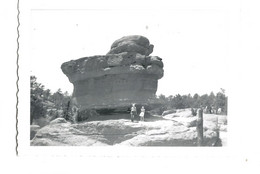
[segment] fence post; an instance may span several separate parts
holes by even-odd
[[[216,132],[216,140],[213,144],[213,146],[222,146],[222,142],[220,138],[220,134],[219,130],[220,128],[218,120],[218,116],[217,115],[216,124],[216,130],[215,128]]]
[[[203,112],[201,108],[200,107],[197,111],[197,128],[196,126],[197,132],[197,144],[198,146],[202,146],[203,142]]]

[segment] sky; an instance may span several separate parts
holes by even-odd
[[[150,43],[154,45],[154,52],[150,55],[162,57],[164,65],[164,77],[158,81],[157,95],[162,94],[166,96],[180,94],[203,94],[213,92],[219,92],[221,87],[228,90],[230,62],[229,57],[229,41],[230,27],[229,29],[230,20],[228,11],[218,9],[184,10],[186,9],[164,10],[144,10],[140,9],[134,10],[119,10],[121,9],[109,10],[104,9],[98,10],[60,10],[56,9],[48,10],[35,9],[31,11],[31,24],[30,28],[31,40],[30,74],[36,76],[39,82],[54,93],[59,87],[63,92],[67,91],[72,94],[73,86],[62,72],[60,68],[61,64],[65,62],[83,57],[98,55],[105,55],[110,49],[111,44],[116,40],[127,35],[142,35],[148,38]]]

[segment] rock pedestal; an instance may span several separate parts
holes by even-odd
[[[74,103],[78,105],[82,109],[100,109],[124,107],[129,106],[133,103],[142,104],[147,104],[153,101],[157,90],[158,80],[163,77],[163,64],[162,59],[156,56],[149,56],[153,50],[153,45],[150,44],[148,39],[142,36],[133,35],[135,36],[127,36],[117,40],[113,43],[109,52],[105,55],[86,57],[63,63],[61,67],[64,74],[68,77],[70,82],[74,84],[73,99]]]

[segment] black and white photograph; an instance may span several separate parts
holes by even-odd
[[[1,4],[1,24],[0,38],[2,63],[1,72],[1,114],[0,121],[1,145],[0,152],[2,159],[1,173],[104,173],[231,173],[235,172],[248,173],[259,173],[259,153],[258,127],[259,119],[258,106],[260,84],[258,80],[259,69],[260,25],[258,18],[259,14],[257,3],[231,0],[208,1],[200,0],[196,1],[186,0],[182,1],[168,0],[157,1],[139,0],[126,1],[118,0],[83,0],[18,0]]]
[[[224,10],[168,10],[158,11],[134,9],[88,10],[49,10],[33,9],[31,13],[32,23],[30,30],[32,39],[32,55],[30,63],[30,146],[182,146],[223,146],[227,145],[228,115],[228,92],[227,88],[228,52],[229,14]]]

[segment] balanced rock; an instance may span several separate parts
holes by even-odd
[[[121,38],[117,40],[112,44],[111,49],[108,53],[109,54],[116,54],[124,52],[133,52],[148,56],[149,55],[153,52],[153,48],[154,46],[150,44],[148,39],[142,36],[137,35],[134,35],[130,36],[126,36]]]
[[[149,56],[153,50],[153,45],[151,45],[148,39],[142,36],[133,35],[135,36],[127,36],[115,41],[112,45],[110,51],[105,55],[86,57],[63,63],[61,67],[63,72],[74,86],[73,97],[73,102],[81,109],[91,109],[114,108],[130,106],[133,103],[147,104],[153,100],[157,89],[159,79],[163,77],[163,63],[161,58],[157,56]]]

